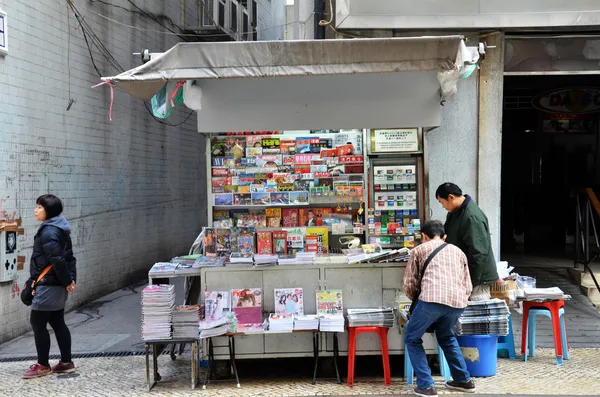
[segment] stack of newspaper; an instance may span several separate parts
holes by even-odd
[[[569,296],[564,294],[564,293],[560,288],[556,287],[550,288],[524,288],[525,297],[527,301],[533,301],[556,300],[563,300],[571,298]]]
[[[199,314],[200,308],[198,305],[189,306],[183,305],[181,306],[177,306],[173,312],[172,319],[173,317],[173,339],[197,339],[198,335]]]
[[[509,308],[504,300],[498,299],[490,299],[492,300],[477,301],[469,302],[467,307],[460,318],[456,326],[456,334],[460,336],[469,335],[491,335],[506,336],[508,333],[508,318],[510,314]]]
[[[279,265],[293,265],[297,264],[296,260],[296,256],[293,254],[289,254],[287,255],[279,255],[278,262]]]
[[[172,313],[175,306],[175,290],[173,285],[148,285],[142,292],[142,340],[167,340],[172,338]]]
[[[255,266],[258,267],[265,267],[278,265],[277,264],[279,258],[277,254],[255,254],[254,257]]]
[[[296,315],[294,319],[294,327],[293,325],[294,330],[319,330],[319,320],[318,316],[314,315]]]
[[[297,252],[296,255],[296,263],[304,265],[305,264],[310,264],[310,265],[314,264],[314,261],[316,254],[315,252]]]
[[[348,309],[348,321],[350,327],[369,326],[374,326],[392,328],[394,325],[394,312],[392,308],[375,308],[371,309]]]

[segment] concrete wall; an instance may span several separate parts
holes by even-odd
[[[259,0],[257,5],[258,21],[257,28],[259,41],[269,41],[282,40],[284,39],[286,23],[286,5],[285,0]]]
[[[74,249],[78,262],[78,287],[67,303],[70,308],[142,279],[151,265],[158,260],[167,260],[176,254],[186,253],[206,219],[205,192],[206,188],[203,140],[196,131],[195,114],[179,127],[164,126],[153,120],[142,103],[116,90],[112,122],[107,118],[111,92],[107,87],[89,88],[100,81],[91,63],[87,48],[74,18],[67,11],[65,2],[52,1],[0,0],[0,8],[8,12],[10,54],[0,58],[0,218],[22,217],[26,234],[19,241],[21,254],[27,256],[25,268],[18,273],[17,285],[22,285],[29,273],[28,261],[37,224],[33,217],[36,196],[52,192],[65,200],[65,215],[72,225]],[[102,18],[98,14],[144,29],[163,32],[165,28],[143,15],[88,0],[73,0],[108,49],[126,70],[140,63],[131,53],[147,48],[157,51],[167,50],[180,39],[174,36],[128,28]],[[2,283],[0,287],[0,343],[29,329],[29,309],[21,303],[12,283]],[[167,14],[177,22],[180,16],[179,2],[134,1],[138,6],[157,14]],[[93,55],[102,74],[110,75],[116,72],[94,48]],[[182,105],[168,122],[180,124],[190,111]],[[110,1],[132,11],[132,6],[124,0]],[[70,111],[65,111],[70,97],[76,100]]]

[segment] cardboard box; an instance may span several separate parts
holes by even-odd
[[[516,281],[512,280],[507,280],[505,281],[496,283],[491,285],[491,295],[492,299],[496,298],[501,299],[505,301],[509,307],[517,307],[516,301],[517,297],[517,286]]]

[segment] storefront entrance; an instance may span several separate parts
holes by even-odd
[[[574,255],[575,215],[575,198],[578,191],[586,187],[597,188],[600,178],[600,155],[598,149],[598,117],[600,109],[600,75],[587,74],[583,75],[529,75],[505,77],[503,123],[501,213],[501,250],[503,257],[521,254],[565,259],[564,264],[571,263]]]

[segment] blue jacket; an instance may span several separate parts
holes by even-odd
[[[39,283],[41,285],[53,285],[68,286],[72,281],[76,281],[76,260],[73,255],[72,246],[72,242],[70,237],[71,229],[65,218],[61,216],[57,216],[42,223],[34,238],[34,242],[33,251],[30,262],[30,275],[33,279],[37,278],[44,268],[51,264],[54,266]]]

